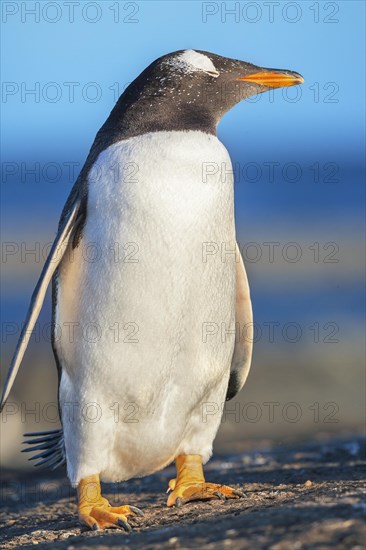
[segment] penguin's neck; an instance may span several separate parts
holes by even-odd
[[[117,141],[152,132],[167,131],[184,131],[193,130],[205,132],[216,136],[216,130],[217,122],[205,105],[191,104],[176,99],[164,97],[158,98],[142,98],[134,102],[125,101],[122,95],[105,123],[101,128],[100,132],[106,135],[113,135],[113,141]]]

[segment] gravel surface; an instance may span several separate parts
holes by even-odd
[[[112,505],[129,504],[141,507],[146,516],[135,520],[132,533],[128,534],[120,530],[86,531],[77,523],[75,491],[70,488],[64,472],[33,471],[23,472],[9,470],[2,472],[1,491],[1,519],[0,542],[2,549],[27,548],[37,544],[39,548],[62,549],[113,548],[120,549],[195,548],[218,549],[222,548],[288,550],[306,549],[323,550],[329,548],[363,550],[365,546],[365,452],[363,438],[356,436],[347,438],[301,443],[291,447],[276,447],[257,445],[257,450],[235,455],[215,456],[205,468],[207,480],[227,484],[242,489],[246,495],[243,499],[223,502],[219,501],[189,503],[178,509],[165,507],[167,482],[174,474],[174,469],[170,468],[151,476],[116,485],[104,485],[104,494]]]

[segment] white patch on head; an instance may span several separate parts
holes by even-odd
[[[210,59],[206,55],[199,53],[194,50],[185,50],[183,53],[169,60],[169,64],[171,64],[175,68],[182,71],[182,72],[189,73],[200,71],[210,74],[211,76],[218,77],[219,73],[214,65]]]

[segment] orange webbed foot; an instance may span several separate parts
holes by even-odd
[[[117,507],[113,507],[109,504],[108,500],[101,496],[99,476],[95,475],[83,479],[79,484],[78,489],[78,507],[79,519],[81,523],[93,530],[113,528],[121,528],[128,532],[132,531],[128,519],[144,515],[142,511],[137,507],[126,505]]]
[[[207,482],[205,481],[202,466],[202,457],[199,455],[181,455],[176,458],[177,478],[169,480],[168,491],[172,491],[169,496],[167,502],[167,506],[180,506],[190,501],[199,500],[218,499],[223,500],[240,498],[245,496],[242,491],[228,486]]]

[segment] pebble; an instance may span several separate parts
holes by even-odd
[[[74,536],[76,535],[72,532],[65,532],[60,534],[59,539],[66,540],[72,536]]]

